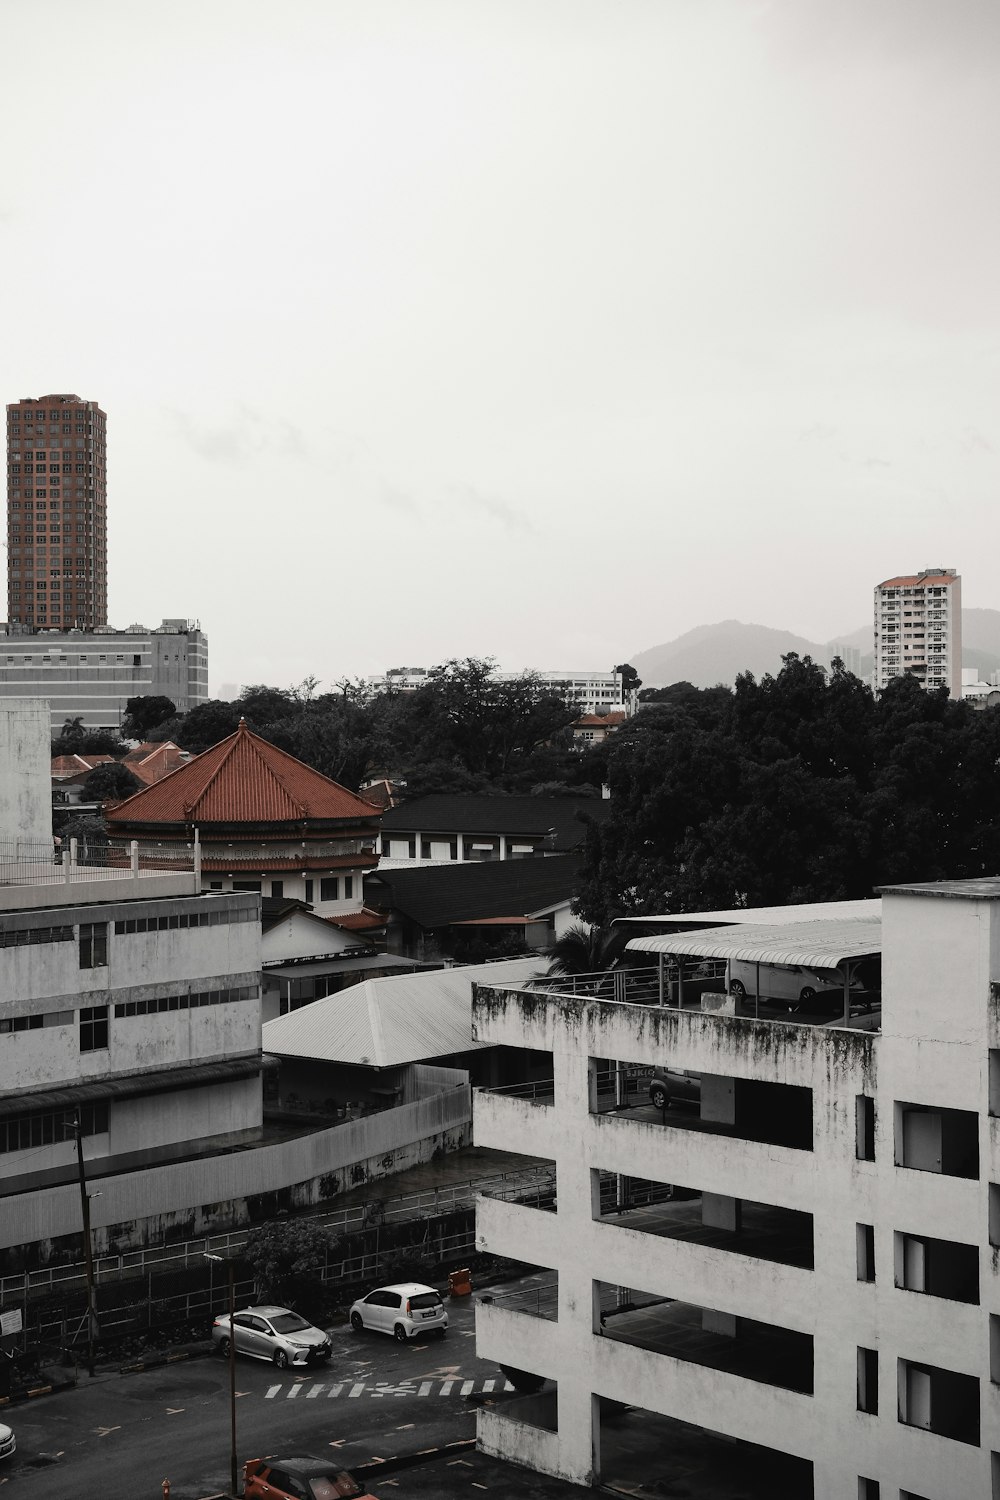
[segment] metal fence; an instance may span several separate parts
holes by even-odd
[[[200,851],[197,843],[165,845],[135,841],[114,844],[99,838],[71,838],[64,844],[56,840],[0,839],[0,886],[29,886],[81,883],[112,878],[135,879],[157,873],[194,872],[198,867]]]
[[[546,1206],[555,1192],[555,1167],[541,1165],[384,1200],[372,1195],[364,1202],[308,1216],[334,1239],[384,1225],[422,1218],[434,1218],[457,1209],[472,1207],[479,1192],[503,1200]],[[100,1285],[140,1278],[156,1271],[180,1270],[203,1265],[206,1253],[236,1256],[244,1246],[250,1231],[242,1229],[188,1241],[143,1248],[115,1255],[94,1257],[95,1285]],[[29,1300],[55,1292],[85,1288],[85,1264],[76,1262],[0,1277],[0,1303]],[[367,1275],[367,1264],[357,1268],[358,1280]],[[348,1266],[348,1262],[332,1262],[328,1255],[327,1274],[333,1264]],[[338,1280],[349,1274],[343,1269],[337,1273]]]
[[[693,1001],[700,997],[699,984],[716,984],[726,978],[726,963],[718,960],[694,960],[689,963],[665,958],[663,966],[623,967],[605,971],[573,975],[542,976],[524,988],[574,996],[584,1000],[599,1000],[633,1004],[678,1006],[683,991],[684,998]]]

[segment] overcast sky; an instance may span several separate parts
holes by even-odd
[[[211,684],[335,679],[468,654],[496,656],[504,667],[606,667],[699,624],[733,616],[825,640],[867,622],[877,580],[926,565],[958,567],[966,605],[997,607],[1000,267],[1000,4],[987,0],[174,0],[7,0],[0,66],[0,269],[4,400],[66,391],[99,401],[108,414],[111,623],[198,616],[210,637]]]

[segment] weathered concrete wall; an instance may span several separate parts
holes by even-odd
[[[0,702],[0,844],[6,857],[14,856],[18,846],[43,845],[52,841],[52,804],[50,770],[50,716],[47,700],[39,698],[11,698]],[[30,851],[32,858],[38,858],[38,847]]]
[[[91,1215],[96,1254],[112,1253],[170,1239],[183,1239],[237,1227],[285,1209],[302,1208],[334,1198],[341,1192],[429,1159],[438,1150],[452,1150],[468,1143],[471,1133],[471,1093],[466,1086],[371,1116],[278,1144],[103,1178],[96,1162],[87,1171],[92,1191]],[[0,1251],[16,1251],[2,1258],[14,1270],[26,1259],[32,1266],[63,1255],[75,1261],[79,1253],[79,1189],[67,1186],[0,1199]]]

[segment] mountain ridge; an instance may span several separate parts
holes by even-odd
[[[781,657],[790,652],[808,656],[827,667],[840,647],[860,651],[860,660],[851,668],[866,678],[872,670],[872,626],[863,626],[820,643],[786,630],[730,619],[696,626],[668,642],[650,647],[626,657],[647,687],[662,687],[678,681],[688,681],[701,688],[722,684],[732,686],[738,674],[749,671],[757,677],[781,670]],[[1000,668],[1000,609],[968,608],[962,611],[963,643],[963,666],[976,667],[981,675]]]

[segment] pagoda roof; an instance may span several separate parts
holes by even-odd
[[[377,819],[379,809],[251,731],[242,719],[236,732],[153,784],[105,812],[109,825],[196,823],[200,824],[287,823],[308,820],[339,822]]]

